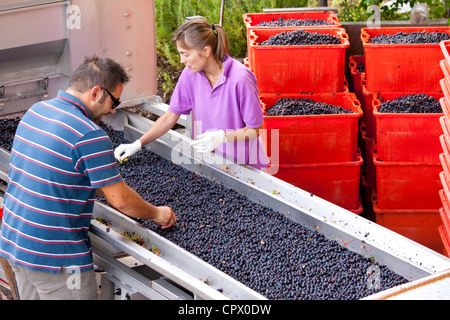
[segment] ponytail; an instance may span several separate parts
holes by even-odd
[[[231,56],[231,52],[228,37],[225,31],[220,25],[210,24],[206,18],[201,17],[189,20],[183,23],[172,36],[172,42],[179,42],[183,47],[201,50],[207,46],[211,47],[216,62],[221,66],[226,54]]]

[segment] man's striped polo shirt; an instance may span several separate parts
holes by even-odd
[[[116,183],[122,180],[114,157],[112,144],[106,133],[96,124],[86,106],[78,99],[64,91],[59,91],[56,98],[34,104],[23,117],[17,129],[11,153],[8,184],[4,200],[4,213],[1,230],[0,253],[15,263],[33,270],[57,273],[63,265],[69,272],[91,270],[93,266],[91,247],[88,232],[95,199],[96,188]]]

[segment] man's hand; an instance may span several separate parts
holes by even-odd
[[[220,145],[226,142],[227,142],[226,135],[225,137],[225,133],[222,129],[217,131],[208,131],[204,133],[197,136],[198,140],[194,140],[191,144],[196,151],[202,153],[210,152],[212,151]]]
[[[171,227],[176,223],[177,219],[174,213],[170,207],[164,206],[160,206],[162,207],[157,207],[157,212],[154,218],[151,220],[160,225],[162,229],[170,228]]]
[[[135,142],[128,144],[122,144],[117,147],[114,152],[115,158],[120,162],[121,162],[125,159],[132,156],[136,153],[141,150],[142,146],[141,142],[137,139]]]

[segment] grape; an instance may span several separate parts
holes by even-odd
[[[397,98],[380,103],[379,113],[441,113],[443,112],[439,102],[435,97],[424,94],[411,94],[409,95],[401,96]]]
[[[263,21],[256,25],[254,26],[257,27],[285,27],[306,26],[318,26],[329,25],[331,24],[327,21],[322,19],[285,19],[281,17],[276,20],[267,21]]]
[[[413,32],[409,33],[403,32],[399,32],[395,34],[382,34],[378,36],[374,37],[370,39],[370,43],[375,44],[425,44],[438,43],[444,40],[450,40],[450,34],[446,33],[438,32]]]

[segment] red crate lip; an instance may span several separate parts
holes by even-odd
[[[448,49],[450,46],[450,40],[443,40],[445,41],[441,41],[439,44],[445,60],[446,60],[449,65],[450,63],[450,55]]]
[[[443,206],[440,210],[441,220],[442,218],[443,225],[447,233],[450,234],[450,209],[448,206],[448,201],[447,203],[448,198],[446,196],[444,192],[444,190],[440,190],[439,192]]]
[[[312,11],[310,12],[290,12],[268,13],[247,13],[243,15],[243,20],[246,28],[266,28],[264,27],[256,27],[259,23],[264,22],[269,22],[273,20],[278,20],[279,18],[288,19],[306,20],[307,19],[321,20],[325,20],[331,25],[320,26],[325,27],[342,26],[336,14],[332,11]],[[284,28],[283,26],[278,28]]]
[[[0,210],[0,222],[2,220],[3,216],[3,207],[1,207]]]
[[[444,249],[444,254],[448,257],[450,257],[450,234],[446,233],[446,232],[443,227],[444,226],[439,226],[438,229],[441,239],[443,243]]]
[[[361,39],[363,46],[372,47],[391,47],[395,46],[404,47],[438,47],[442,48],[439,43],[421,44],[376,44],[370,43],[370,39],[383,34],[395,34],[399,32],[411,33],[416,32],[435,32],[450,33],[450,27],[428,26],[417,26],[413,27],[392,27],[370,28],[361,28]]]
[[[268,151],[273,149],[272,140],[275,134],[279,134],[278,147],[278,163],[290,164],[295,163],[308,163],[344,161],[354,161],[357,156],[358,122],[363,113],[358,101],[354,93],[318,94],[287,94],[263,94],[259,96],[263,113],[263,128],[267,133],[266,139]],[[279,99],[284,97],[295,98],[307,98],[317,101],[337,105],[356,112],[349,114],[298,115],[266,116],[266,110],[273,106]],[[273,129],[279,130],[273,134]]]

